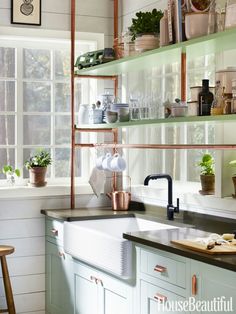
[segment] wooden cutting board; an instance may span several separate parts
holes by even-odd
[[[217,254],[236,254],[236,245],[232,244],[227,245],[215,246],[213,249],[209,250],[205,247],[207,246],[198,243],[193,240],[172,240],[171,242],[174,244],[176,244],[192,250],[208,254],[212,255]]]

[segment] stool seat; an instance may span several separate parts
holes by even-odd
[[[5,245],[0,245],[0,259],[2,271],[2,277],[4,285],[5,291],[6,301],[7,305],[7,309],[0,309],[0,313],[16,314],[13,296],[10,279],[7,265],[6,256],[14,252],[14,247]]]
[[[14,247],[5,245],[0,245],[0,256],[3,256],[11,254],[14,252]]]

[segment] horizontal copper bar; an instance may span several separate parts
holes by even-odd
[[[187,149],[185,150],[194,149],[202,149],[223,150],[232,150],[236,149],[236,144],[224,144],[226,145],[214,144],[194,145],[180,144],[174,145],[160,144],[96,144],[83,143],[79,144],[75,144],[76,147],[80,147],[81,148],[85,147],[104,148],[119,148],[140,149],[161,149],[172,150],[176,150]]]
[[[117,76],[107,76],[103,75],[105,76],[99,75],[87,75],[79,74],[75,74],[74,77],[81,78],[97,79],[106,80],[116,80]]]
[[[82,128],[75,128],[75,131],[82,132],[89,132],[93,133],[91,132],[100,133],[109,133],[114,132],[114,129],[105,129],[107,128],[102,129],[98,129]]]

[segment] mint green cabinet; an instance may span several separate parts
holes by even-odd
[[[46,240],[46,314],[73,314],[73,289],[72,285],[73,273],[73,269],[72,267],[73,263],[72,259],[69,255],[65,254],[62,247],[52,243]]]
[[[236,272],[231,271],[203,263],[197,261],[191,260],[191,277],[192,283],[191,296],[197,301],[206,301],[210,302],[216,300],[225,300],[230,302],[224,306],[232,306],[233,311],[230,312],[235,314],[236,310]],[[217,313],[222,314],[228,312],[224,308],[219,307]],[[206,311],[203,307],[201,311],[194,311],[197,313],[209,313],[208,308]],[[209,302],[205,304],[210,304]]]
[[[74,261],[74,276],[75,298],[75,314],[92,314],[132,314],[132,293],[133,287],[115,278],[82,263],[78,261]]]

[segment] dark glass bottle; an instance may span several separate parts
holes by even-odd
[[[211,115],[211,108],[214,98],[214,97],[213,93],[210,92],[209,87],[209,80],[205,79],[203,80],[202,81],[202,90],[199,94],[198,101],[199,99],[199,116],[206,116]]]

